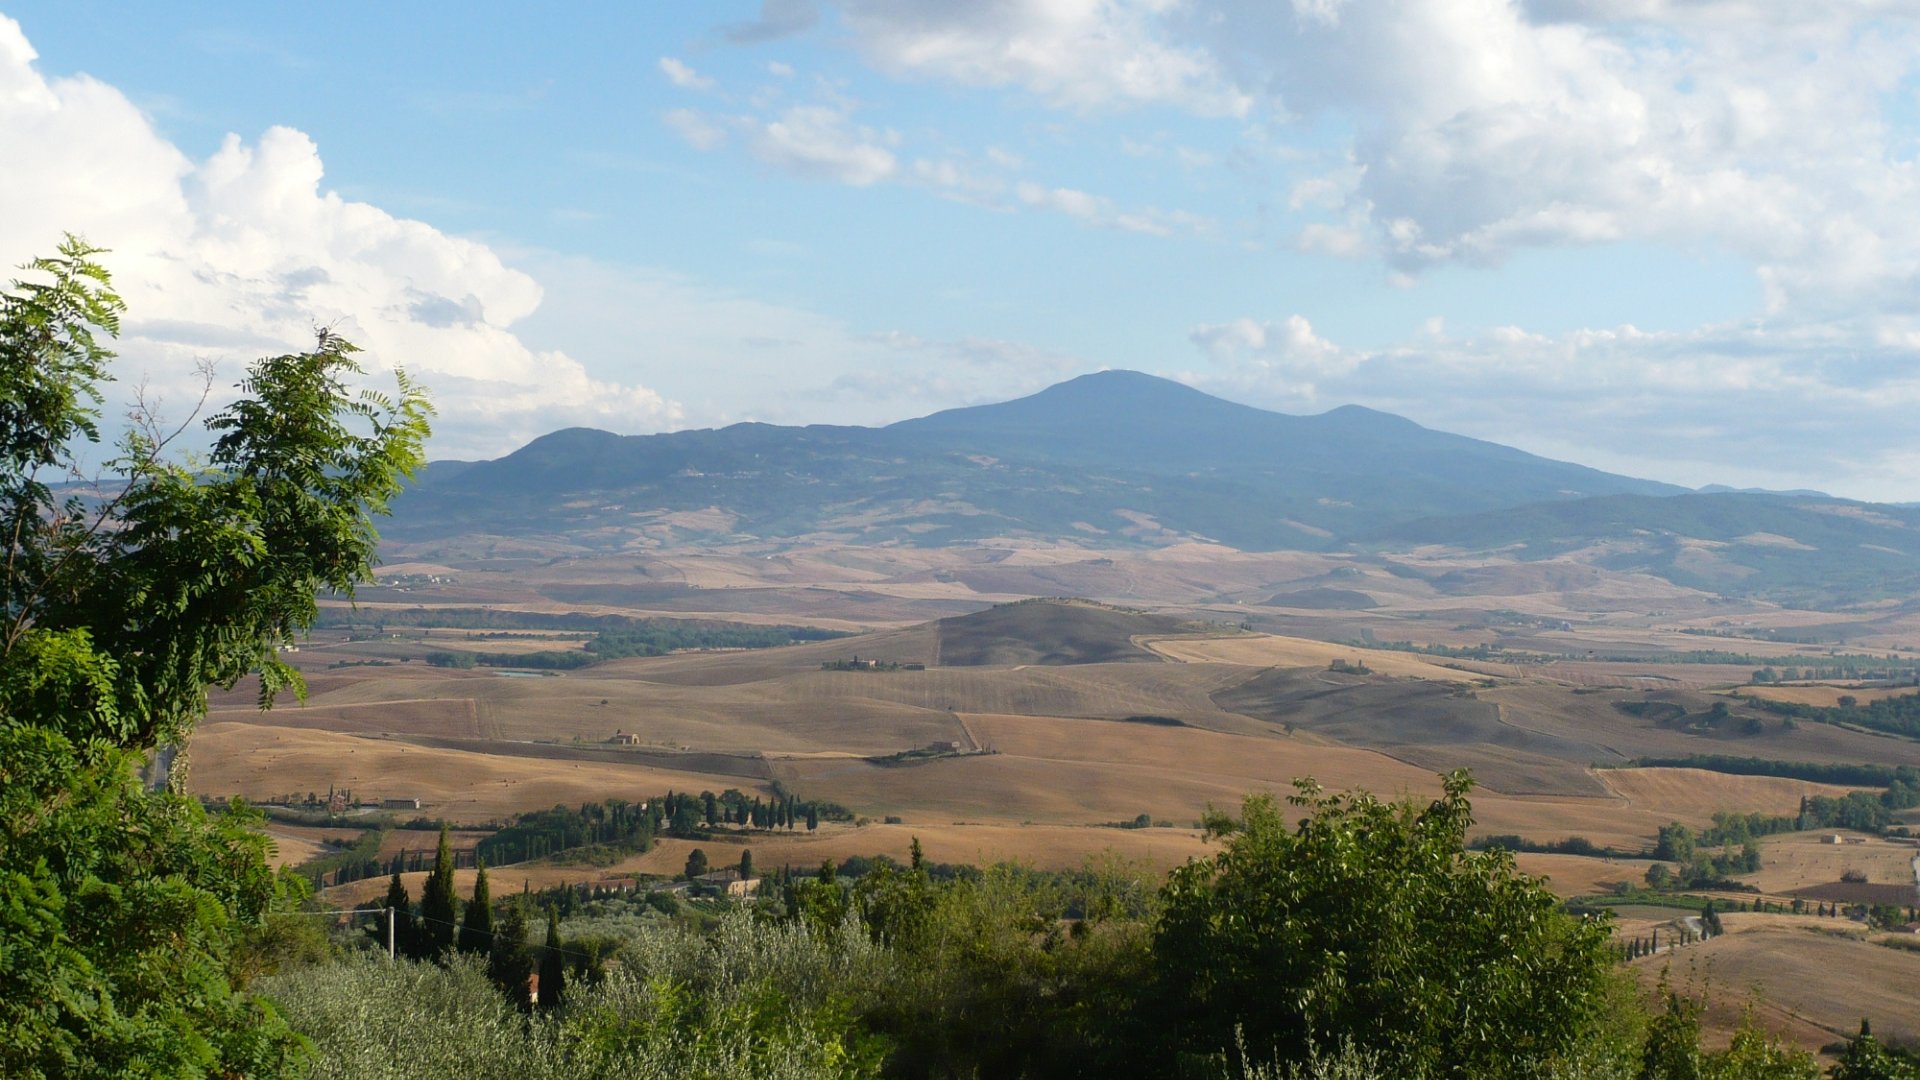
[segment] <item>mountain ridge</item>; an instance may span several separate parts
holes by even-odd
[[[792,545],[819,542],[932,546],[996,539],[1064,541],[1094,546],[1153,546],[1201,540],[1249,550],[1381,550],[1427,544],[1483,551],[1506,548],[1522,559],[1568,557],[1605,542],[1614,561],[1683,581],[1740,590],[1745,579],[1809,589],[1823,573],[1854,579],[1838,549],[1874,551],[1866,560],[1906,582],[1909,560],[1920,561],[1920,514],[1829,499],[1824,497],[1693,490],[1533,455],[1513,447],[1431,429],[1393,414],[1351,405],[1304,417],[1219,399],[1177,382],[1134,371],[1087,374],[1014,400],[945,410],[883,426],[742,424],[651,435],[619,435],[585,427],[554,431],[497,460],[433,465],[398,501],[388,535],[408,542],[462,534],[541,538],[579,550],[628,550],[693,545]]]

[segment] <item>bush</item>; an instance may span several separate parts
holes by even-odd
[[[1510,852],[1466,853],[1470,780],[1459,772],[1446,777],[1445,796],[1423,809],[1410,802],[1387,804],[1363,793],[1327,796],[1307,780],[1288,801],[1308,814],[1294,831],[1271,796],[1248,797],[1239,820],[1213,815],[1208,830],[1226,838],[1224,852],[1174,871],[1166,890],[1166,911],[1153,943],[1165,1001],[1160,1014],[1184,1047],[1200,1053],[1227,1044],[1239,1029],[1256,1052],[1303,1060],[1316,1047],[1338,1046],[1344,1040],[1387,1057],[1398,1075],[1530,1076],[1573,1048],[1596,1018],[1609,961],[1606,925],[1562,914],[1558,900],[1538,882],[1516,872]]]

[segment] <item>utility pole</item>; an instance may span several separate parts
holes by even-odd
[[[395,929],[396,913],[394,907],[388,907],[387,910],[389,958],[390,962],[394,962],[396,953],[395,940]]]

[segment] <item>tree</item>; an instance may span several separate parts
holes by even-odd
[[[1653,858],[1683,865],[1690,863],[1695,855],[1695,841],[1691,830],[1686,826],[1676,822],[1659,827]]]
[[[754,864],[751,849],[743,849],[740,859],[738,868],[740,877],[742,881],[751,880],[754,876]]]
[[[236,988],[227,960],[236,943],[302,894],[291,875],[275,875],[265,864],[267,842],[243,807],[211,815],[182,794],[186,738],[206,706],[206,690],[259,672],[261,706],[302,683],[277,653],[314,623],[318,589],[347,594],[371,572],[377,538],[372,523],[420,461],[429,407],[404,376],[396,399],[348,394],[354,346],[324,330],[311,351],[263,359],[250,366],[236,401],[206,422],[214,444],[193,467],[169,460],[172,433],[142,412],[86,495],[55,493],[53,482],[88,475],[81,462],[101,437],[98,421],[122,305],[93,247],[70,237],[0,296],[0,530],[9,544],[0,566],[0,907],[0,1075],[271,1074],[288,1071],[298,1043],[270,1005]],[[135,773],[147,764],[159,790],[145,790]]]
[[[1833,1080],[1920,1080],[1920,1067],[1897,1057],[1878,1041],[1872,1033],[1870,1022],[1863,1018],[1859,1032],[1851,1041],[1830,1074]]]
[[[527,899],[524,894],[507,905],[506,912],[491,942],[488,960],[488,977],[508,998],[523,1010],[529,1008],[528,983],[535,970],[534,958],[528,947]]]
[[[420,914],[419,937],[422,943],[422,954],[428,958],[440,958],[453,949],[457,928],[457,899],[455,891],[453,859],[450,851],[448,829],[444,824],[440,833],[434,867],[423,887]]]
[[[471,901],[465,907],[463,923],[460,932],[458,946],[462,952],[484,955],[490,953],[493,934],[492,910],[484,860],[476,860],[477,870]]]
[[[392,912],[391,943],[398,956],[414,956],[417,950],[415,926],[410,896],[397,870],[392,876],[382,907]],[[382,945],[387,945],[388,926],[384,921],[375,929]]]
[[[702,849],[695,848],[688,855],[684,870],[684,876],[689,880],[697,879],[708,872],[709,868],[708,857]]]
[[[814,804],[809,803],[806,808],[806,827],[810,832],[817,830],[819,821],[817,808]]]
[[[1335,1046],[1349,1038],[1361,1049],[1386,1055],[1407,1075],[1530,1076],[1573,1048],[1597,1018],[1611,960],[1605,923],[1566,916],[1552,892],[1515,869],[1511,852],[1466,852],[1471,780],[1463,770],[1444,777],[1444,795],[1428,805],[1382,802],[1363,792],[1328,796],[1310,780],[1297,781],[1289,803],[1307,814],[1293,830],[1271,796],[1249,796],[1238,819],[1214,812],[1206,818],[1208,833],[1225,838],[1223,851],[1175,870],[1163,891],[1165,908],[1152,945],[1162,998],[1156,1013],[1173,1026],[1175,1043],[1204,1054],[1233,1044],[1238,1030],[1256,1054],[1303,1060],[1310,1047]]]
[[[559,928],[559,916],[556,909],[549,905],[546,939],[539,958],[539,1005],[544,1012],[558,1010],[565,1004],[565,960]]]

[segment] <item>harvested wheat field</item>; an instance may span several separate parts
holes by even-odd
[[[1519,853],[1514,856],[1517,867],[1524,873],[1545,879],[1549,888],[1557,895],[1567,898],[1605,893],[1618,882],[1641,885],[1650,862],[1646,860],[1605,858],[1546,853]]]
[[[1842,796],[1856,788],[1784,778],[1735,775],[1704,770],[1681,768],[1596,769],[1600,781],[1632,806],[1655,807],[1673,815],[1673,819],[1689,824],[1709,821],[1716,811],[1758,812],[1769,815],[1797,814],[1802,796]]]
[[[1838,830],[1775,835],[1761,840],[1762,864],[1759,872],[1741,878],[1770,895],[1785,895],[1795,890],[1840,882],[1849,871],[1861,873],[1869,884],[1912,886],[1915,882],[1913,863],[1920,850],[1912,846],[1891,843],[1880,837]],[[1835,835],[1860,839],[1860,843],[1829,844],[1823,841]]]
[[[745,779],[648,767],[487,754],[426,747],[358,736],[236,723],[204,724],[193,737],[190,791],[221,797],[239,795],[259,802],[284,793],[344,787],[363,797],[419,797],[425,813],[453,821],[479,822],[501,820],[512,814],[615,797],[637,799],[675,790],[733,787],[762,790]]]
[[[269,865],[275,869],[298,866],[324,853],[329,849],[315,840],[293,834],[291,830],[276,826],[270,825],[263,830],[274,845],[267,861]]]
[[[1212,638],[1142,638],[1141,644],[1162,656],[1181,662],[1222,663],[1253,667],[1325,667],[1337,660],[1364,664],[1373,671],[1390,676],[1419,678],[1445,682],[1470,682],[1485,678],[1484,674],[1445,667],[1413,654],[1340,645],[1303,638],[1253,634]]]
[[[1866,688],[1826,685],[1774,685],[1770,686],[1742,686],[1738,692],[1743,696],[1772,701],[1827,708],[1840,706],[1840,697],[1853,697],[1857,703],[1864,704],[1892,697],[1915,695],[1913,686]]]
[[[1723,1035],[1737,1025],[1742,1008],[1757,997],[1756,1013],[1761,1022],[1811,1050],[1856,1033],[1864,1011],[1881,1039],[1908,1043],[1920,1041],[1920,955],[1825,931],[1822,920],[1800,917],[1798,929],[1774,920],[1749,926],[1738,913],[1724,915],[1725,935],[1633,962],[1643,985],[1652,986],[1669,962],[1678,982],[1692,981],[1712,993],[1708,1029]]]

